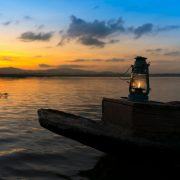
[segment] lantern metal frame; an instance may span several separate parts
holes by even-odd
[[[149,76],[149,68],[150,64],[146,62],[147,58],[139,56],[138,55],[135,59],[135,61],[134,65],[130,66],[132,67],[131,77],[130,80],[129,91],[130,95],[129,93],[128,99],[131,101],[137,101],[144,102],[149,100],[150,87]],[[134,85],[135,83],[133,82],[137,81],[139,81],[139,85]],[[141,82],[145,83],[142,85],[146,88],[142,88],[140,84],[140,82]],[[141,81],[142,80],[144,81]]]

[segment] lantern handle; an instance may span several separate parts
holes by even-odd
[[[133,68],[133,65],[130,66],[121,76],[125,76],[129,72],[130,69]],[[120,80],[126,81],[129,84],[129,81],[127,81],[127,79],[123,79],[123,78],[119,77]],[[130,80],[128,79],[128,80]]]

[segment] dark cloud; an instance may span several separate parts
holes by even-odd
[[[146,52],[154,54],[163,52],[165,50],[161,48],[157,48],[155,49],[147,49]]]
[[[180,51],[170,51],[172,52],[168,52],[163,55],[170,56],[180,56]]]
[[[90,46],[105,47],[103,46],[107,43],[106,42],[102,40],[113,34],[119,32],[117,33],[124,32],[125,30],[123,24],[124,23],[122,19],[123,18],[114,19],[107,21],[102,21],[96,20],[92,22],[87,22],[82,19],[78,18],[74,16],[71,16],[71,22],[67,31],[61,40],[59,44],[59,45],[63,45],[64,43],[64,41],[72,39],[78,39],[78,41],[85,45]]]
[[[122,62],[126,61],[126,59],[120,58],[112,58],[108,59],[76,59],[69,62],[75,62],[73,63],[80,62],[78,63],[85,62]]]
[[[158,26],[157,31],[161,32],[164,31],[168,31],[180,29],[180,26],[178,25],[167,25],[169,26],[159,27]]]
[[[50,68],[54,66],[47,64],[46,64],[39,64],[39,67],[42,68]]]
[[[70,61],[71,62],[98,62],[103,60],[101,59],[77,59]]]
[[[12,24],[12,21],[7,21],[3,23],[1,23],[5,26],[10,26],[8,25]]]
[[[47,69],[51,68],[62,69],[67,69],[72,68],[73,69],[85,67],[83,65],[73,64],[64,64],[55,66],[47,64],[39,64],[39,67],[42,68]]]
[[[134,34],[135,34],[135,38],[140,38],[142,36],[153,32],[153,29],[154,25],[150,23],[146,23],[148,24],[143,24],[143,25],[138,27],[133,30]]]
[[[62,64],[64,65],[60,65],[59,68],[64,68],[62,69],[69,68],[83,68],[85,66],[80,65],[66,64]]]
[[[121,40],[112,39],[111,40],[110,39],[108,43],[110,44],[114,44],[119,42]]]
[[[8,21],[1,23],[5,26],[8,26],[12,24],[19,25],[20,23],[20,21],[18,20],[14,20],[16,21]]]
[[[95,6],[91,9],[96,10],[100,8],[101,7],[97,5]]]
[[[178,63],[179,65],[179,60],[175,59],[167,59],[169,60],[165,59],[167,60],[162,59],[158,59],[158,61],[156,58],[156,61],[151,62],[151,67],[153,65],[160,64],[158,65],[163,64],[171,64],[172,66],[172,63]]]
[[[44,48],[48,49],[52,49],[54,47],[50,46],[47,46]]]
[[[33,20],[33,17],[32,17],[28,15],[27,15],[22,18],[25,20],[29,20],[27,21]]]
[[[84,20],[75,16],[71,16],[71,21],[67,30],[68,31],[60,31],[61,36],[62,36],[61,40],[58,45],[61,46],[73,39],[77,40],[78,41],[82,44],[88,46],[103,47],[107,44],[110,44],[119,42],[119,36],[123,34],[131,34],[133,35],[135,39],[141,38],[143,36],[153,34],[153,35],[164,31],[168,31],[175,30],[180,28],[180,26],[176,25],[170,25],[162,27],[157,26],[152,23],[146,23],[136,27],[130,26],[125,26],[125,24],[121,17],[117,19],[106,20],[106,21],[95,20],[91,22],[87,21]]]
[[[84,37],[80,37],[79,40],[83,45],[91,46],[100,47],[100,48],[105,46],[106,43],[96,38],[95,38],[88,36],[82,36]]]
[[[43,24],[39,25],[34,26],[39,30],[46,28],[45,27],[45,25]]]
[[[39,67],[42,68],[46,69],[51,68],[64,69],[71,68],[75,68],[73,69],[77,68],[81,68],[85,66],[74,64],[64,64],[57,66],[55,66],[47,64],[39,64]]]
[[[145,23],[147,24],[143,24],[143,25],[136,28],[132,28],[133,33],[135,34],[135,38],[139,38],[144,35],[150,34],[154,34],[155,32],[155,34],[165,31],[170,31],[180,29],[180,26],[178,25],[170,25],[162,27],[158,27],[151,23]]]
[[[171,51],[173,50],[170,51],[169,49],[156,48],[158,49],[147,49],[146,52],[156,55],[160,55],[171,56],[180,56],[180,51],[178,50]]]
[[[22,34],[21,33],[20,39],[24,41],[48,41],[52,38],[53,34],[53,32],[51,32],[43,33],[44,32],[36,33],[32,32],[28,31],[30,32],[26,32]]]
[[[38,56],[33,56],[33,58],[42,58],[44,56],[40,55],[36,55]]]
[[[74,17],[76,16],[71,16],[71,23],[67,32],[68,36],[73,37],[89,36],[99,38],[107,37],[107,36],[112,34],[118,31],[124,31],[123,20],[120,18],[116,20],[102,21],[96,20],[92,22],[87,22],[79,18]]]
[[[126,59],[120,58],[114,58],[110,59],[107,59],[104,61],[109,62],[122,62],[126,61]]]

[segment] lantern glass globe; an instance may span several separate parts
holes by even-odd
[[[133,93],[142,93],[146,94],[147,92],[147,82],[148,84],[147,79],[147,75],[145,74],[132,74],[130,85],[130,92]]]

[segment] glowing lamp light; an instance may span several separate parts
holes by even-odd
[[[136,60],[134,65],[132,65],[132,69],[130,82],[129,89],[129,94],[128,99],[132,101],[148,101],[149,97],[148,96],[150,91],[149,78],[149,63],[146,62],[146,60],[147,58],[139,56],[134,59]]]

